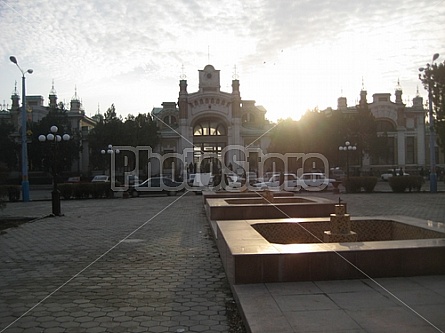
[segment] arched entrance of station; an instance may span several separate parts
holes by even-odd
[[[205,172],[218,173],[221,168],[222,149],[228,145],[227,128],[225,123],[222,119],[215,117],[209,117],[205,118],[202,118],[197,121],[193,127],[193,145],[194,149],[193,156],[193,163],[196,168],[199,164],[199,170],[193,170],[197,172]],[[203,156],[213,156],[208,158],[203,158]]]

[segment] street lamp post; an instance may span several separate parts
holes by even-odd
[[[340,146],[338,147],[339,151],[346,151],[346,168],[347,180],[349,180],[349,151],[354,151],[358,148],[354,145],[351,145],[349,141],[345,141],[345,146]]]
[[[107,148],[107,150],[101,150],[101,154],[103,155],[108,154],[110,155],[110,162],[109,177],[110,183],[112,179],[111,161],[111,155],[115,154],[119,154],[121,150],[114,148],[110,143]]]
[[[66,141],[70,140],[70,135],[64,133],[63,136],[56,134],[58,131],[58,126],[51,126],[49,134],[45,135],[40,135],[38,138],[41,143],[47,141],[53,143],[54,147],[53,158],[53,167],[52,165],[53,173],[52,171],[53,176],[53,180],[52,203],[52,214],[56,216],[61,216],[60,193],[58,189],[57,172],[57,144],[63,140]]]
[[[22,74],[22,95],[21,126],[21,142],[22,150],[21,148],[22,158],[22,194],[24,203],[30,201],[29,189],[28,168],[27,138],[26,127],[27,122],[26,109],[26,100],[25,77],[25,73],[32,74],[34,70],[30,69],[23,71],[19,65],[17,60],[14,56],[10,56],[10,61],[16,65],[19,69]]]
[[[428,88],[429,110],[429,122],[430,136],[429,140],[430,150],[430,174],[429,178],[430,182],[430,193],[437,193],[437,177],[436,170],[435,147],[435,132],[434,127],[433,104],[432,82],[431,79],[431,71],[430,64],[427,64],[425,68],[423,67],[419,68],[419,72],[424,72],[428,80]],[[431,66],[432,67],[434,61],[438,60],[439,54],[437,53],[433,55]],[[419,78],[421,78],[421,74],[419,74]]]

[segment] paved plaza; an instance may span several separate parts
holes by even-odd
[[[231,332],[227,306],[234,298],[238,300],[249,330],[256,333],[321,332],[440,332],[445,330],[445,276],[429,276],[402,278],[244,285],[236,285],[232,296],[215,243],[210,233],[200,196],[187,194],[175,197],[156,196],[126,199],[78,200],[62,201],[63,217],[46,217],[7,230],[0,235],[0,332]],[[340,194],[341,199],[348,203],[349,213],[353,215],[405,215],[445,224],[445,192],[435,194],[425,193],[404,193]],[[9,203],[0,215],[43,217],[51,213],[51,201],[35,201],[27,203]],[[338,200],[338,195],[326,192],[307,194]],[[46,193],[40,193],[40,198],[46,198]]]

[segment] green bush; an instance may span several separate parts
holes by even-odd
[[[389,178],[389,184],[393,192],[399,193],[403,193],[404,192],[408,189],[410,193],[413,189],[416,191],[420,191],[423,183],[423,178],[420,176],[394,176]]]
[[[59,184],[58,186],[61,196],[62,197],[67,200],[71,198],[74,194],[74,189],[77,184],[67,183],[63,183],[65,184]]]
[[[6,186],[0,186],[0,209],[2,209],[6,206],[4,198],[8,195],[7,194]]]
[[[373,192],[376,185],[378,181],[378,178],[376,177],[361,177],[362,179],[362,186],[365,192],[369,193]]]
[[[8,197],[9,201],[11,202],[15,202],[20,200],[21,188],[21,186],[17,185],[3,185],[1,186],[0,187],[0,197]]]
[[[20,200],[21,188],[22,187],[18,186],[11,185],[7,187],[9,201],[14,202],[15,202]]]
[[[77,183],[79,184],[74,184],[74,189],[73,194],[76,199],[81,199],[88,198],[90,195],[90,184],[88,183]]]
[[[114,198],[114,193],[111,189],[111,183],[64,183],[57,185],[62,198],[67,199],[73,198],[79,199],[83,199],[91,197],[96,199],[101,198]],[[116,182],[116,186],[120,186],[118,182]]]
[[[363,187],[364,191],[368,193],[373,192],[379,178],[375,177],[371,177],[365,176],[367,177],[350,177],[348,181],[348,179],[343,180],[343,185],[345,188],[347,193],[360,193]]]
[[[98,199],[96,198],[101,198],[106,196],[107,192],[108,191],[110,187],[110,183],[91,183],[90,185],[90,189],[92,197]]]

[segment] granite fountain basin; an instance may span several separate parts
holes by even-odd
[[[230,198],[224,197],[220,198],[216,197],[210,197],[205,200],[205,208],[209,221],[224,220],[257,219],[267,219],[293,217],[325,217],[334,212],[336,202],[325,198],[297,196],[278,196],[268,199],[260,195],[255,197],[234,197]]]
[[[342,243],[323,243],[323,232],[329,229],[329,217],[316,218],[248,219],[216,221],[217,243],[230,284],[304,281],[386,277],[407,276],[435,274],[445,274],[445,224],[402,216],[384,216],[380,217],[351,217],[352,230],[358,233],[358,242]]]

